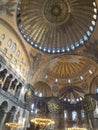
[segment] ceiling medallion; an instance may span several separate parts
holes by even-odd
[[[27,42],[28,43],[33,47],[43,52],[51,54],[65,53],[74,50],[87,42],[91,36],[94,30],[96,24],[97,18],[97,6],[95,0],[68,0],[40,0],[19,0],[19,2],[17,8],[17,24],[21,34]]]
[[[68,13],[68,6],[67,2],[65,2],[61,0],[47,0],[44,6],[44,14],[47,20],[51,23],[55,23],[56,24],[61,23],[61,25],[63,21],[64,23],[66,19],[67,19]]]

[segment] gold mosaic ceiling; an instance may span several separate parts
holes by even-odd
[[[34,84],[34,91],[36,96],[43,97],[51,97],[52,95],[50,86],[46,83],[41,81],[40,81]]]
[[[48,97],[53,96],[62,98],[68,100],[73,97],[78,101],[82,100],[81,97],[82,90],[84,89],[82,85],[84,85],[85,89],[89,93],[89,82],[85,88],[84,82],[93,77],[96,76],[98,65],[94,61],[87,57],[83,56],[72,55],[58,56],[57,54],[57,58],[53,58],[55,55],[45,55],[42,53],[38,52],[38,50],[51,54],[56,54],[65,52],[69,52],[70,50],[74,50],[88,41],[92,34],[96,25],[97,15],[97,8],[95,0],[62,0],[64,1],[58,0],[19,0],[16,12],[12,11],[14,15],[8,15],[9,13],[8,7],[11,9],[9,6],[4,6],[1,8],[4,9],[2,12],[7,15],[1,15],[0,17],[5,18],[9,25],[13,26],[13,20],[16,28],[14,28],[23,42],[23,45],[25,45],[29,55],[32,53],[32,58],[33,62],[32,67],[33,69],[29,71],[34,71],[33,75],[32,75],[30,83],[35,86],[35,93],[37,96]],[[29,46],[27,43],[34,47],[30,52],[28,48]],[[13,0],[7,2],[9,3],[13,3]],[[9,31],[6,36],[9,38]],[[21,36],[20,37],[21,33],[24,39],[23,40]],[[3,47],[6,45],[4,42]],[[8,9],[5,11],[5,7]],[[17,19],[17,25],[15,24]],[[65,92],[62,94],[62,90]],[[1,1],[1,6],[3,5]],[[45,62],[47,58],[47,63]],[[8,4],[5,1],[3,2]],[[15,19],[13,18],[15,15]],[[13,38],[12,36],[11,34],[11,38]],[[55,88],[55,92],[53,91]],[[26,41],[25,43],[24,38]],[[80,84],[78,83],[83,82]],[[17,27],[18,24],[18,29]]]
[[[58,53],[62,53],[67,52],[76,48],[77,48],[82,45],[86,42],[88,41],[94,30],[96,24],[97,14],[97,9],[95,0],[68,0],[41,0],[20,0],[18,4],[17,13],[17,24],[19,29],[21,33],[24,38],[29,44],[37,49],[47,53],[54,53],[52,54]]]
[[[75,83],[76,82],[80,82],[85,79],[89,79],[90,76],[95,73],[97,69],[97,65],[94,61],[89,58],[83,56],[73,55],[68,55],[64,56],[60,56],[57,58],[55,58],[51,60],[42,67],[38,74],[36,79],[41,79],[41,78],[56,82],[61,82],[59,83],[65,84],[73,82]]]

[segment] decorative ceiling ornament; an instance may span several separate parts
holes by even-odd
[[[24,38],[29,44],[37,49],[47,53],[53,54],[64,53],[74,50],[88,41],[92,34],[94,30],[96,24],[97,14],[97,8],[95,0],[80,0],[53,0],[19,0],[18,6],[17,9],[17,24],[20,31],[20,32]]]
[[[85,112],[89,114],[89,113],[94,111],[96,107],[96,103],[94,99],[89,96],[86,96],[84,101],[83,102],[83,107],[85,111]]]
[[[51,99],[51,100],[47,102],[48,108],[51,113],[59,113],[61,109],[61,107],[60,100],[56,98],[55,98]]]

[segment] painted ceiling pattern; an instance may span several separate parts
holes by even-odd
[[[68,55],[64,56],[60,56],[57,58],[55,58],[51,60],[44,66],[42,68],[39,72],[37,76],[38,79],[42,79],[52,82],[50,81],[57,83],[64,84],[68,84],[81,82],[88,79],[93,75],[94,75],[97,69],[97,65],[94,61],[89,58],[83,56],[73,55]]]
[[[25,50],[24,53],[20,53],[20,57],[19,61],[24,58],[25,64],[21,64],[22,68],[26,68],[26,64],[30,64],[29,62],[29,58],[33,59],[32,67],[29,71],[30,75],[34,70],[34,74],[30,82],[34,87],[34,94],[39,97],[50,97],[54,96],[64,100],[70,102],[70,104],[74,104],[78,102],[83,100],[83,98],[85,91],[89,92],[90,86],[86,81],[93,78],[98,72],[98,57],[95,56],[98,55],[98,43],[94,46],[91,42],[88,46],[87,43],[84,48],[84,52],[93,54],[93,58],[96,58],[97,63],[89,57],[81,56],[81,52],[76,55],[72,55],[75,53],[67,53],[71,50],[75,51],[74,50],[85,43],[89,42],[92,35],[95,30],[97,19],[97,6],[95,0],[67,0],[69,1],[63,0],[64,1],[58,0],[17,0],[0,0],[0,23],[2,26],[0,27],[4,32],[0,34],[0,45],[2,42],[2,46],[0,48],[2,50],[6,48],[7,42],[6,38],[12,40],[13,44],[16,43],[16,45],[23,44],[22,48]],[[56,54],[65,53],[69,55],[57,55],[57,58],[53,55],[50,56],[49,54]],[[32,49],[29,53],[27,43],[29,43]],[[28,75],[22,71],[22,74],[24,77]],[[96,80],[95,89],[98,84]],[[48,61],[44,60],[44,56]],[[2,18],[7,19],[2,21]],[[40,65],[41,61],[44,63]],[[12,30],[16,29],[15,32]],[[15,25],[15,28],[12,26]],[[5,37],[5,39],[1,39]],[[23,50],[19,51],[23,52]],[[5,29],[8,28],[8,30]],[[16,36],[19,35],[19,37]],[[48,53],[48,55],[45,54]],[[23,39],[21,40],[18,39]],[[28,56],[27,54],[28,51]]]
[[[81,0],[83,1],[77,0],[68,0],[70,1],[62,0],[64,1],[58,0],[32,0],[19,0],[17,11],[17,24],[21,34],[27,42],[28,43],[35,48],[43,52],[55,54],[69,52],[70,50],[74,50],[88,41],[92,34],[94,30],[96,24],[97,14],[97,6],[95,0]]]
[[[15,13],[16,4],[17,6],[16,0],[1,0],[0,3],[0,13],[2,13],[3,15],[3,13],[7,15],[8,17],[12,18],[13,16],[14,11]]]

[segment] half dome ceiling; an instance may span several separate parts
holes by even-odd
[[[59,83],[64,84],[64,85],[67,84],[79,82],[83,82],[81,81],[89,79],[94,73],[95,73],[97,69],[97,65],[94,61],[89,58],[84,56],[72,55],[63,55],[65,56],[60,56],[57,58],[55,58],[51,60],[47,63],[46,64],[46,65],[41,68],[35,77],[37,76],[37,79],[41,79],[43,80],[47,79],[47,81]]]
[[[49,85],[46,83],[42,81],[40,81],[34,84],[34,91],[36,96],[43,97],[51,97],[52,95],[51,89]]]
[[[18,4],[17,13],[17,24],[20,31],[22,35],[29,44],[37,49],[42,51],[43,52],[54,54],[67,52],[76,48],[82,45],[89,40],[90,36],[91,36],[93,31],[96,24],[97,14],[97,9],[96,5],[95,0],[68,0],[62,0],[64,1],[58,0],[20,0]]]

